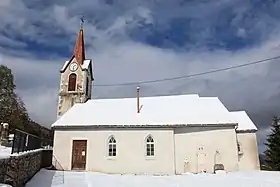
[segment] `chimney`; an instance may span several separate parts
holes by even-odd
[[[137,90],[137,95],[136,93],[137,101],[137,113],[140,113],[140,103],[139,99],[140,95],[140,88],[138,85]]]

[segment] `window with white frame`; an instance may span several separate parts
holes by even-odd
[[[149,135],[146,139],[146,156],[154,156],[154,148],[155,150],[154,139],[152,137],[152,136]]]
[[[114,137],[112,136],[111,136],[108,141],[108,155],[109,157],[113,157],[116,156],[116,141]]]

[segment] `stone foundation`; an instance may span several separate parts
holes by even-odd
[[[51,161],[46,161],[42,159],[47,157],[42,155],[47,154],[49,155],[50,150],[45,150],[40,149],[32,151],[18,154],[11,155],[9,158],[6,158],[0,159],[0,183],[4,183],[9,184],[15,187],[25,186],[23,185],[30,180],[42,167],[42,162],[43,164],[46,168],[46,162],[51,164]],[[47,155],[48,159],[52,159],[48,156]]]
[[[6,170],[7,172],[7,167],[9,162],[9,158],[1,158],[0,161],[0,183],[4,183],[3,182],[5,178]]]

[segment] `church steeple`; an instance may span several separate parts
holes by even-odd
[[[82,25],[81,26],[80,31],[79,31],[75,46],[73,52],[73,57],[75,57],[77,61],[80,65],[83,65],[85,58],[85,54],[84,37],[84,33],[83,33],[84,31]]]
[[[92,86],[93,77],[92,64],[92,59],[85,59],[84,33],[83,24],[83,17],[81,20],[81,25],[74,48],[73,53],[69,61],[66,61],[60,71],[61,75],[60,86],[57,117],[60,117],[66,112],[76,103],[84,103],[91,98]]]

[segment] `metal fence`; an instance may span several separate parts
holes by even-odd
[[[53,140],[48,139],[44,139],[35,135],[29,133],[16,129],[14,131],[14,135],[12,143],[12,154],[36,149],[42,148],[46,146],[53,146]]]

